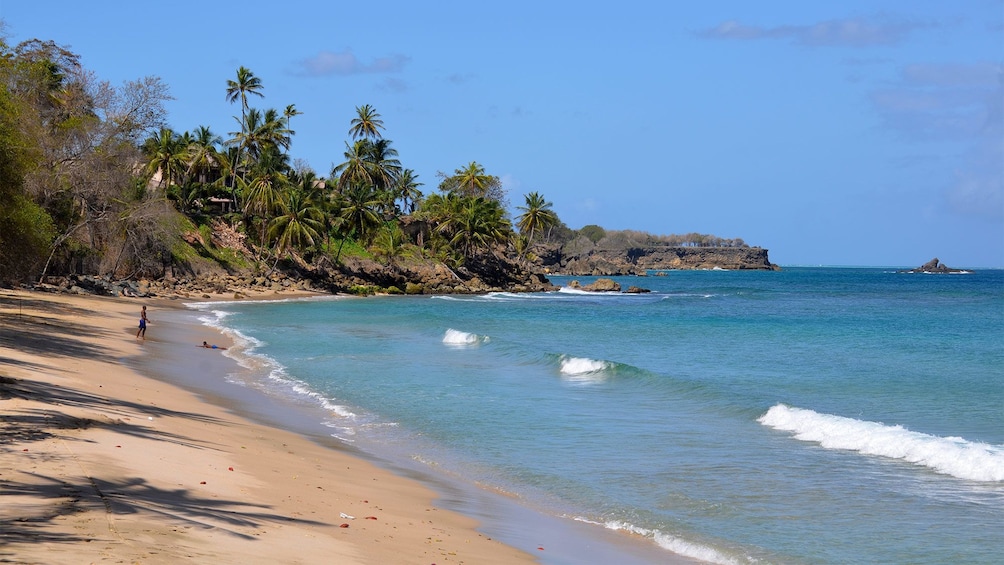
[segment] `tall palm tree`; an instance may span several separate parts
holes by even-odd
[[[264,96],[261,91],[263,87],[261,80],[252,71],[242,66],[238,68],[236,80],[232,80],[228,79],[227,84],[226,98],[228,102],[233,103],[240,99],[241,105],[241,116],[239,123],[242,129],[240,133],[245,133],[245,124],[247,121],[247,115],[249,111],[248,99],[248,95],[252,94],[263,98]],[[240,165],[241,157],[241,145],[238,145],[238,158],[234,162],[235,167],[231,170],[235,181],[237,172]]]
[[[523,212],[517,219],[517,226],[520,232],[527,235],[529,244],[533,244],[535,233],[545,231],[557,225],[558,218],[551,208],[553,204],[549,202],[538,192],[533,192],[525,195],[525,206],[520,206],[516,208]]]
[[[296,109],[294,104],[288,104],[283,113],[286,123],[285,127],[287,136],[292,137],[290,136],[295,135],[295,131],[291,130],[290,121],[291,123],[291,118],[298,115],[302,115],[302,112],[300,112]],[[287,150],[291,141],[287,145]]]
[[[368,104],[356,108],[357,116],[351,120],[351,126],[349,132],[353,139],[361,138],[366,139],[374,138],[379,139],[381,135],[379,130],[384,129],[383,121],[380,118],[380,114],[376,112],[374,108]]]
[[[252,71],[242,66],[237,69],[237,80],[228,80],[227,85],[226,98],[228,102],[233,103],[238,100],[241,100],[242,116],[242,122],[249,108],[247,98],[249,94],[264,97],[261,91],[263,87],[261,80]]]

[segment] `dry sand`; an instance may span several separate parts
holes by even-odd
[[[144,341],[135,338],[141,304],[150,306],[147,343],[158,339],[157,310],[180,307],[178,302],[69,296],[0,290],[0,562],[35,563],[321,563],[360,564],[533,563],[534,557],[478,533],[475,520],[434,506],[435,493],[416,482],[396,475],[359,458],[315,444],[303,436],[251,422],[188,391],[133,371],[126,360],[144,354]],[[220,355],[219,351],[200,349],[192,342],[192,355]]]

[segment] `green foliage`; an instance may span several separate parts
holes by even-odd
[[[380,287],[373,285],[354,285],[348,289],[348,293],[351,294],[361,296],[370,296],[375,294],[380,291]]]
[[[587,225],[577,231],[582,235],[586,237],[595,244],[606,236],[606,231],[601,227],[597,225]]]
[[[7,198],[0,210],[0,281],[11,283],[25,280],[36,273],[43,263],[47,251],[57,232],[50,217],[41,207],[22,195],[14,195]]]

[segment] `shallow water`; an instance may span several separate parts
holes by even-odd
[[[321,412],[331,435],[362,450],[511,495],[533,510],[586,524],[635,532],[663,549],[718,563],[997,562],[1004,543],[1004,365],[1004,271],[982,271],[961,275],[904,274],[885,269],[790,268],[780,272],[670,272],[667,277],[619,278],[620,284],[651,288],[650,295],[599,295],[574,292],[437,297],[388,297],[200,305],[207,323],[228,329],[239,342],[232,352],[249,370],[230,378]]]

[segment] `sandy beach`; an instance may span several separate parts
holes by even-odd
[[[158,312],[184,307],[178,301],[101,298],[0,290],[0,517],[0,561],[23,563],[428,563],[533,563],[535,557],[478,533],[476,520],[436,506],[434,491],[355,456],[286,431],[252,422],[223,405],[133,369],[152,344],[170,339],[201,371],[224,371],[230,362],[219,351],[197,347],[204,340],[226,347],[220,333],[182,342],[179,333],[158,332]],[[145,340],[136,338],[140,307],[146,304],[151,319]]]

